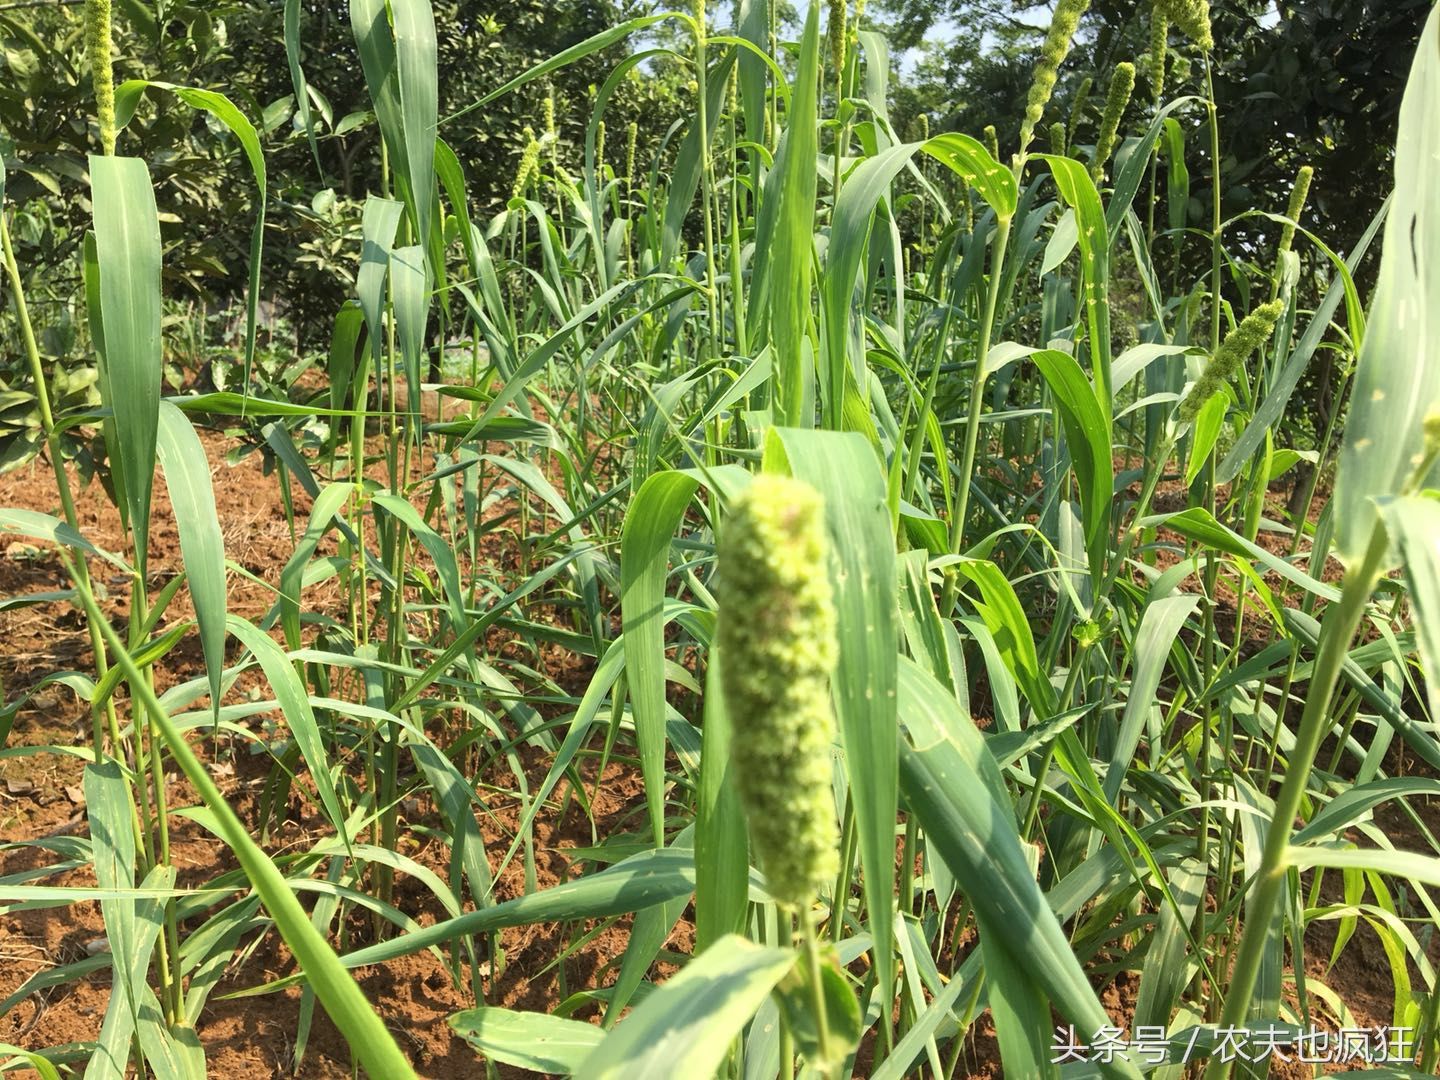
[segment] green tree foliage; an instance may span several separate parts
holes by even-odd
[[[299,17],[301,60],[311,94],[319,170],[297,113],[284,42],[282,5],[250,0],[218,5],[186,2],[166,6],[163,24],[145,4],[130,0],[115,7],[116,81],[138,78],[222,89],[261,132],[270,177],[269,227],[299,241],[267,245],[262,276],[268,296],[282,296],[302,345],[327,338],[330,319],[350,288],[360,245],[347,204],[382,188],[377,134],[344,0],[302,0]],[[623,44],[559,70],[550,85],[533,93],[508,95],[447,122],[449,116],[540,61],[639,11],[633,0],[579,0],[558,5],[539,0],[437,1],[436,5],[441,134],[459,153],[476,207],[495,211],[509,196],[528,124],[540,127],[540,102],[549,89],[559,104],[554,159],[578,168],[586,119],[598,86],[626,53]],[[0,150],[11,173],[10,199],[26,209],[28,226],[16,230],[21,262],[56,298],[73,298],[78,288],[78,243],[89,215],[86,156],[98,147],[80,6],[48,5],[0,10]],[[151,160],[165,237],[168,295],[221,309],[239,298],[254,215],[253,187],[243,153],[226,130],[171,96],[149,95],[120,136],[120,151]],[[681,109],[673,81],[635,73],[609,107],[612,127],[638,121],[644,156]],[[205,220],[213,226],[202,234],[178,228],[180,220]]]
[[[1217,105],[1225,120],[1221,130],[1227,202],[1243,205],[1284,203],[1298,168],[1308,163],[1317,171],[1313,218],[1340,249],[1350,246],[1362,233],[1389,188],[1394,131],[1405,80],[1429,2],[1422,0],[1219,0],[1210,7],[1215,36],[1226,45],[1212,54]],[[897,121],[907,123],[924,110],[939,127],[978,135],[986,124],[997,125],[1003,145],[1020,127],[1033,66],[1039,54],[1052,4],[1013,0],[879,0],[870,9],[889,24],[895,47],[922,49],[914,75],[899,92]],[[1068,59],[1046,119],[1063,119],[1077,88],[1086,77],[1103,87],[1118,63],[1142,61],[1148,51],[1149,0],[1095,0],[1080,26],[1082,44]],[[1182,58],[1165,97],[1198,90],[1199,64]],[[1207,222],[1210,214],[1206,193],[1197,186],[1190,216],[1193,223]],[[1194,55],[1177,28],[1171,33],[1172,64],[1177,50]],[[1093,125],[1081,137],[1093,142]]]

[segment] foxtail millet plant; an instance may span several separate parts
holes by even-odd
[[[833,879],[838,870],[838,832],[831,784],[834,719],[828,683],[838,655],[837,624],[828,572],[828,550],[822,498],[811,486],[785,476],[760,475],[735,499],[721,530],[718,565],[723,587],[716,641],[723,657],[723,687],[734,730],[735,775],[756,852],[774,898],[788,908],[807,906],[821,884]]]

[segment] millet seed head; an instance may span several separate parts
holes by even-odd
[[[1152,101],[1158,105],[1163,98],[1168,52],[1169,20],[1163,6],[1163,2],[1157,2],[1152,9],[1150,25],[1150,38],[1146,66],[1146,76],[1152,90]]]
[[[1048,131],[1050,153],[1062,156],[1066,153],[1066,123],[1059,121],[1055,121],[1050,124]]]
[[[846,59],[848,0],[831,0],[829,6],[827,28],[832,68],[838,78],[842,75]]]
[[[87,57],[91,71],[102,150],[107,154],[113,154],[116,140],[116,128],[113,75],[112,70],[112,21],[110,0],[86,0],[84,11],[85,17],[85,41]]]
[[[1088,8],[1090,0],[1058,0],[1027,97],[1027,107],[1020,135],[1020,154],[1024,154],[1051,98],[1060,68],[1068,54],[1081,17]]]
[[[1121,62],[1114,71],[1108,90],[1094,157],[1091,166],[1092,175],[1098,183],[1114,148],[1120,123],[1134,88],[1136,71],[1133,63]]]
[[[831,784],[834,720],[828,683],[838,655],[836,619],[828,573],[828,550],[822,498],[810,485],[787,477],[761,474],[733,502],[722,527],[719,546],[720,602],[717,636],[725,698],[733,729],[734,773],[757,858],[777,902],[793,907],[807,904],[819,886],[836,874],[838,837]]]
[[[1259,307],[1244,318],[1239,325],[1226,336],[1205,367],[1202,374],[1182,401],[1179,414],[1182,421],[1192,421],[1210,397],[1219,392],[1255,351],[1269,339],[1284,308],[1284,301],[1276,300]]]
[[[522,198],[528,190],[531,184],[538,175],[541,150],[540,144],[535,137],[533,129],[528,125],[522,130],[527,143],[523,151],[512,188],[512,198]]]
[[[1306,164],[1298,171],[1286,214],[1291,222],[1298,222],[1304,209],[1313,178],[1313,168]],[[1295,225],[1287,223],[1283,226],[1279,249],[1283,252],[1291,251],[1296,229]]]
[[[1440,452],[1440,409],[1428,411],[1422,422],[1422,428],[1427,455]]]
[[[1169,21],[1177,27],[1203,51],[1208,52],[1213,49],[1214,44],[1210,14],[1209,0],[1157,0],[1157,10],[1162,10]]]

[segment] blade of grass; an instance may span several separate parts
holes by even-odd
[[[105,358],[101,396],[113,412],[130,527],[134,537],[136,569],[143,582],[147,567],[149,523],[157,440],[161,374],[161,248],[159,222],[149,172],[144,162],[135,158],[94,156],[90,163]]]
[[[179,410],[167,402],[161,402],[157,447],[178,529],[184,565],[194,607],[217,723],[225,658],[225,630],[227,605],[224,548],[205,449],[190,423]]]

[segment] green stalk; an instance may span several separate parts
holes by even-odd
[[[703,224],[706,259],[706,285],[709,320],[709,356],[718,353],[719,332],[718,290],[715,263],[716,249],[712,205],[715,187],[708,129],[708,107],[707,36],[705,0],[695,0],[694,11],[695,62],[696,66],[698,143],[701,157]]]
[[[13,248],[7,220],[0,212],[0,249],[11,285],[18,322],[40,414],[41,428],[56,481],[64,519],[71,528],[78,530],[78,518],[68,477],[64,467],[61,442],[55,427],[46,378],[26,300],[23,282]],[[98,677],[103,680],[108,670],[108,662],[98,630],[93,624],[88,629]],[[116,756],[121,753],[118,725],[112,696],[106,700],[105,712]],[[92,709],[96,765],[103,761],[103,734],[100,712]],[[88,565],[81,558],[78,571],[89,584]]]
[[[142,796],[146,836],[145,848],[150,865],[171,866],[171,860],[163,748],[156,746],[153,729],[153,714],[142,708],[133,710],[132,719],[137,735],[136,782]],[[179,938],[173,898],[166,900],[164,912],[164,936],[158,946],[157,969],[160,985],[160,998],[165,1008],[167,1022],[173,1025],[184,1020],[180,988],[183,984],[179,956]],[[149,599],[144,580],[137,574],[132,586],[131,625],[132,641],[142,641],[141,629],[149,619]],[[153,670],[148,666],[141,669],[141,677],[153,695]],[[154,801],[153,820],[149,813],[145,786],[147,775]],[[127,676],[133,701],[137,696],[137,687]]]
[[[827,1009],[825,1005],[817,931],[815,924],[813,908],[807,906],[801,914],[802,933],[812,999],[811,1004],[815,1014],[815,1020],[820,1047],[827,1048],[830,1040]],[[815,1071],[829,1080],[837,1080],[839,1073],[839,1063],[827,1062],[811,1062]]]
[[[743,187],[740,178],[740,160],[738,150],[738,119],[736,110],[732,109],[729,115],[729,125],[731,153],[730,230],[728,249],[730,272],[730,292],[734,330],[734,351],[741,355],[748,355],[750,347],[749,334],[746,322],[746,298],[740,258],[742,216],[745,208]]]
[[[1306,481],[1305,496],[1300,518],[1293,522],[1294,530],[1289,554],[1292,559],[1297,553],[1304,534],[1304,527],[1308,520],[1309,507],[1313,501],[1320,477],[1329,456],[1340,412],[1340,405],[1344,401],[1349,377],[1348,373],[1343,373],[1334,393],[1331,406],[1328,413],[1325,431],[1319,447],[1318,457]]]
[[[1151,502],[1178,439],[1173,428],[1156,455],[1144,478],[1141,494],[1135,505],[1134,520],[1138,521],[1148,513]],[[1120,543],[1097,596],[1097,601],[1108,596],[1139,537],[1139,528],[1132,522],[1131,527],[1123,531]]]
[[[1318,749],[1328,727],[1329,707],[1348,651],[1382,569],[1388,538],[1382,526],[1376,526],[1363,559],[1346,572],[1339,601],[1326,612],[1306,703],[1284,779],[1267,832],[1253,898],[1247,906],[1247,916],[1220,1024],[1238,1026],[1245,1024],[1264,955],[1268,926],[1286,883],[1288,868],[1287,856],[1294,821],[1299,810]],[[1205,1080],[1226,1080],[1233,1064],[1214,1056],[1205,1070]]]
[[[986,377],[986,364],[992,336],[1011,224],[1009,216],[998,218],[989,287],[976,357],[976,367],[972,381],[964,453],[959,479],[956,508],[951,524],[950,550],[959,555],[964,537],[964,529],[977,447]],[[958,577],[952,573],[946,580],[941,607],[942,614],[949,612],[953,606],[959,587]]]
[[[1432,988],[1427,996],[1423,1012],[1422,1035],[1424,1042],[1419,1071],[1427,1075],[1436,1072],[1437,1062],[1440,1058],[1440,1038],[1437,1038],[1437,1024],[1440,1024],[1440,979]]]
[[[1205,75],[1212,170],[1212,234],[1211,238],[1212,262],[1211,347],[1213,351],[1219,348],[1221,341],[1221,277],[1222,273],[1220,151],[1217,111],[1213,86],[1212,67],[1208,51],[1205,55]]]
[[[844,931],[844,917],[848,902],[850,884],[853,879],[858,847],[858,834],[856,828],[854,806],[847,791],[845,807],[842,819],[841,856],[840,868],[832,895],[830,924],[828,928],[832,942],[838,944]]]
[[[933,276],[936,295],[945,312],[936,341],[930,374],[926,384],[918,414],[906,464],[903,497],[908,501],[914,501],[927,426],[934,409],[934,400],[954,317],[954,305],[948,302],[948,283],[941,267],[932,265],[926,278]],[[923,200],[921,205],[922,255],[923,251],[924,205]],[[946,494],[947,502],[949,497],[947,487]]]
[[[1156,6],[1151,7],[1151,37],[1149,77],[1152,90],[1152,101],[1155,113],[1159,113],[1163,102],[1165,69],[1168,57],[1168,17]],[[1158,139],[1150,153],[1148,165],[1149,173],[1149,200],[1147,208],[1147,247],[1153,251],[1155,235],[1155,210],[1158,200],[1158,165],[1160,154],[1160,145]]]
[[[848,59],[848,28],[847,24],[848,0],[835,0],[830,4],[829,19],[829,29],[832,62],[835,67],[836,114],[840,114],[846,91],[846,70]],[[849,138],[848,121],[837,126],[833,154],[832,205],[838,204],[842,182],[842,167],[844,150]]]
[[[1044,781],[1052,765],[1059,739],[1050,739],[1045,748],[1040,765],[1034,775],[1034,785],[1024,824],[1021,830],[1021,838],[1028,842],[1033,839],[1044,792]],[[1082,644],[1073,660],[1059,703],[1059,708],[1062,712],[1068,708],[1091,645]]]

